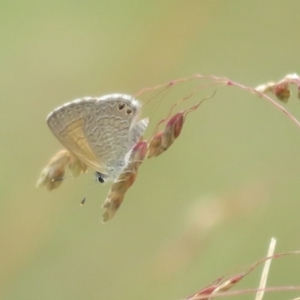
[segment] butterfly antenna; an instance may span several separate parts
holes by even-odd
[[[83,206],[85,204],[87,197],[87,196],[90,191],[92,186],[93,186],[94,182],[90,183],[90,184],[87,190],[86,194],[82,200],[81,199],[80,206]]]
[[[85,196],[81,201],[80,205],[83,206],[85,203],[87,197]]]
[[[87,197],[88,194],[91,189],[91,188],[94,183],[93,181],[89,186],[85,196],[84,197],[81,201],[80,204],[80,206],[83,206],[85,204]]]
[[[95,181],[102,183],[106,182],[105,181],[106,176],[103,174],[99,172],[96,172],[95,175]],[[94,183],[93,181],[89,186],[85,197],[81,200],[80,204],[82,207],[85,203],[87,198],[87,195],[91,188]]]

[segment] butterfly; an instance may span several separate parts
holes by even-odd
[[[115,180],[122,172],[128,164],[132,149],[137,142],[141,139],[149,123],[149,118],[139,119],[141,108],[141,104],[130,95],[122,94],[111,94],[100,97],[86,97],[74,100],[63,105],[53,110],[47,117],[47,124],[54,135],[66,149],[76,156],[79,160],[91,168],[96,171],[96,177],[101,182],[108,180]]]

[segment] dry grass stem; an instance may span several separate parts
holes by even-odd
[[[300,128],[300,122],[281,105],[271,98],[268,94],[276,96],[280,101],[287,102],[291,94],[290,89],[290,85],[297,85],[298,97],[300,97],[300,77],[296,74],[289,74],[277,82],[271,82],[259,86],[255,88],[246,86],[225,77],[212,76],[208,76],[197,74],[189,77],[176,80],[150,88],[145,88],[139,91],[135,96],[138,97],[151,92],[157,92],[146,103],[150,102],[155,97],[162,93],[167,94],[175,85],[179,85],[191,81],[196,82],[196,88],[191,88],[186,95],[172,105],[167,116],[160,121],[157,125],[154,134],[150,139],[143,142],[143,150],[135,148],[140,146],[139,141],[134,147],[132,151],[133,155],[128,165],[114,183],[109,192],[103,206],[105,210],[103,217],[103,222],[111,219],[123,201],[126,192],[136,179],[138,169],[145,156],[148,158],[155,157],[165,152],[175,141],[180,135],[186,118],[189,113],[196,110],[204,100],[211,99],[219,88],[226,86],[234,86],[257,95],[266,100],[283,113]],[[87,166],[68,150],[64,149],[57,153],[43,170],[37,182],[37,186],[45,185],[50,190],[54,189],[60,186],[64,177],[66,167],[68,166],[74,176],[87,172]],[[176,113],[172,116],[173,109],[179,104],[188,100],[194,96],[200,91],[211,86],[215,87],[214,93],[210,96],[201,100],[198,104]],[[166,121],[165,127],[162,131],[158,132],[158,127]],[[146,149],[145,155],[143,152]]]
[[[206,300],[215,298],[216,297],[220,297],[240,295],[250,293],[254,293],[259,294],[259,298],[263,296],[265,292],[294,291],[300,291],[300,286],[293,286],[271,287],[265,287],[270,265],[265,265],[262,276],[261,282],[259,288],[238,290],[236,291],[227,291],[235,285],[245,277],[251,273],[261,264],[274,259],[289,255],[297,254],[298,255],[300,254],[300,250],[298,251],[292,251],[279,254],[273,254],[262,259],[258,261],[244,273],[238,274],[224,280],[224,276],[219,278],[212,284],[202,289],[195,294],[186,298],[185,300],[198,300],[202,299]],[[274,252],[276,241],[272,239],[269,249],[268,254]]]
[[[265,262],[261,278],[259,286],[259,290],[256,295],[255,300],[262,300],[264,295],[264,290],[266,286],[268,276],[272,259],[270,259]],[[274,255],[276,244],[276,239],[274,238],[272,238],[270,243],[267,255],[267,257],[271,257]]]
[[[145,88],[139,91],[135,96],[140,96],[146,93],[161,89],[165,89],[177,85],[185,83],[189,81],[197,79],[202,80],[208,80],[208,81],[218,85],[220,84],[226,86],[234,86],[244,90],[251,93],[255,94],[271,103],[275,108],[279,110],[283,113],[289,118],[300,128],[300,123],[297,118],[290,113],[281,105],[271,98],[268,94],[272,94],[276,96],[280,101],[286,102],[290,95],[291,94],[289,88],[290,85],[295,85],[297,88],[297,94],[300,99],[300,77],[296,74],[288,74],[282,79],[277,82],[272,82],[265,84],[260,85],[255,88],[247,86],[229,79],[225,77],[221,77],[212,75],[195,74],[189,77],[178,79],[164,84],[158,85],[152,88]]]

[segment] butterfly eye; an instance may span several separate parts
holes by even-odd
[[[132,109],[128,108],[126,111],[126,115],[131,115],[132,113]]]
[[[125,108],[125,104],[123,103],[119,103],[118,105],[118,109],[121,111]]]

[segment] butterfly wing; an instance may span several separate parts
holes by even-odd
[[[107,171],[105,166],[94,153],[85,134],[85,117],[89,111],[92,111],[98,98],[81,98],[65,104],[57,108],[47,116],[47,121],[48,125],[52,132],[61,143],[70,151],[75,154],[78,158],[89,166],[102,174],[106,174]]]
[[[130,96],[122,94],[113,94],[99,98],[95,104],[92,111],[86,116],[85,121],[84,129],[91,148],[96,157],[101,157],[101,161],[106,165],[111,179],[115,178],[122,170],[126,164],[125,156],[132,147],[133,143],[129,138],[132,125],[139,113],[140,103]]]
[[[133,124],[130,130],[129,139],[129,148],[131,149],[140,139],[143,135],[149,123],[149,119],[147,118],[145,118]]]

